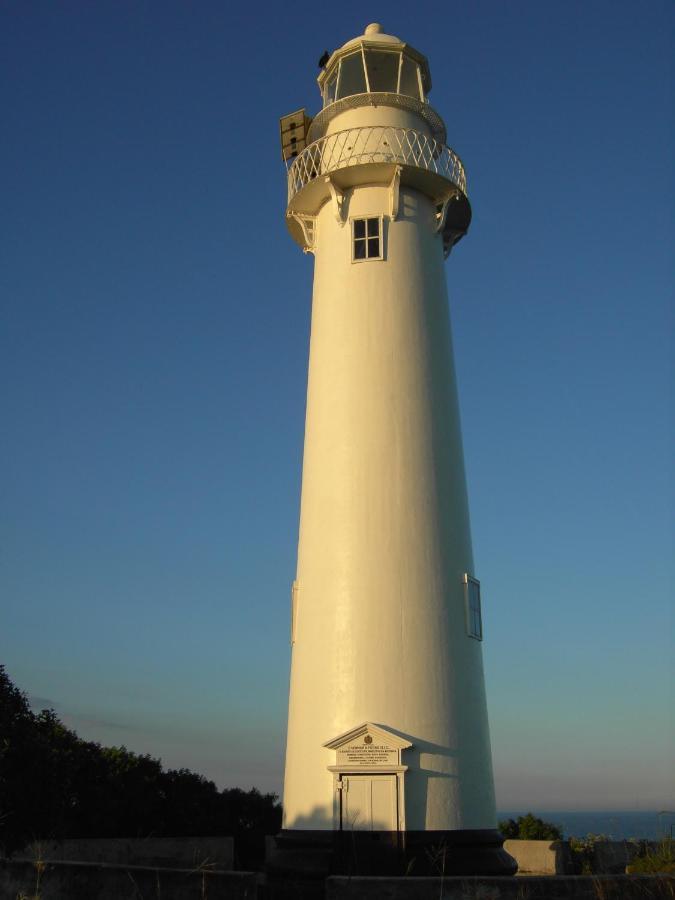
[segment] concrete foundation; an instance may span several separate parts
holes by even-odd
[[[330,874],[403,876],[409,874],[429,876],[441,874],[456,875],[473,875],[477,873],[492,875],[513,875],[516,871],[516,861],[502,848],[503,838],[497,830],[383,832],[375,831],[283,831],[277,836],[266,861],[266,871],[271,881],[292,878],[321,880]]]

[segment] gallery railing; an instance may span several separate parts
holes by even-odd
[[[288,169],[288,198],[289,204],[297,193],[314,180],[324,175],[353,166],[371,163],[397,164],[419,168],[436,174],[452,182],[466,196],[466,177],[462,162],[453,150],[420,131],[409,128],[386,126],[365,126],[333,133],[310,144],[293,160]]]

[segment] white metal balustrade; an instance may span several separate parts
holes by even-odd
[[[297,193],[317,178],[348,167],[365,164],[394,164],[414,167],[437,174],[453,183],[466,196],[466,177],[462,162],[453,150],[422,132],[409,128],[386,126],[368,126],[355,128],[328,135],[310,144],[294,159],[288,170],[288,198],[289,204]]]

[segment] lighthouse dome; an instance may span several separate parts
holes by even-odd
[[[383,26],[379,23],[371,23],[364,29],[364,34],[352,39],[343,45],[338,52],[347,50],[359,44],[366,38],[369,43],[386,44],[396,44],[402,47],[404,43],[400,38],[383,32]]]

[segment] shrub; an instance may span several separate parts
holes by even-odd
[[[499,829],[505,839],[537,840],[562,840],[562,829],[535,816],[531,812],[523,816],[519,816],[517,820],[510,819],[499,822]]]
[[[647,845],[644,850],[644,854],[638,855],[626,868],[626,872],[630,874],[664,874],[675,875],[675,841],[670,838],[665,838],[659,844],[656,849],[652,849]]]
[[[606,835],[589,833],[583,838],[575,837],[571,837],[569,842],[575,864],[575,870],[578,874],[587,875],[591,875],[596,873],[596,868],[595,849],[597,844],[608,841]]]

